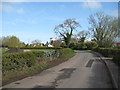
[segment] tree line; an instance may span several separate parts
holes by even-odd
[[[118,27],[118,18],[112,16],[106,15],[106,14],[102,12],[98,12],[98,13],[93,14],[88,17],[88,19],[90,26],[88,29],[89,30],[83,30],[77,33],[78,34],[73,34],[76,33],[74,32],[80,30],[81,26],[79,22],[78,23],[76,19],[67,19],[63,22],[65,23],[60,24],[55,27],[54,31],[59,37],[59,39],[55,41],[50,41],[49,43],[56,47],[71,47],[71,48],[75,47],[75,48],[79,47],[87,48],[92,46],[105,47],[113,47],[115,44],[117,40],[120,36],[120,29]],[[0,46],[9,47],[15,47],[24,46],[28,46],[28,43],[27,45],[19,40],[20,39],[15,36],[6,36],[8,37],[4,37],[0,38]],[[36,40],[32,41],[32,44],[37,44],[35,45],[41,46],[41,41],[39,40]],[[86,41],[86,40],[88,37],[92,37],[93,38],[89,41]]]
[[[88,30],[90,31],[87,33],[85,33],[85,31],[80,32],[80,34],[78,34],[80,37],[80,42],[84,42],[84,39],[85,41],[87,35],[88,35],[89,32],[90,34],[93,38],[91,41],[95,41],[98,45],[98,47],[113,47],[115,44],[117,39],[115,39],[120,37],[120,29],[118,27],[118,18],[112,16],[106,15],[106,14],[102,12],[98,12],[98,13],[93,14],[88,17],[88,19],[90,26]],[[71,42],[71,39],[73,35],[73,32],[77,30],[80,25],[76,20],[77,19],[67,19],[63,24],[59,24],[59,25],[55,27],[55,33],[56,33],[61,36],[67,47],[69,47]]]

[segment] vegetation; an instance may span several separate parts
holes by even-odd
[[[61,49],[61,47],[20,47],[20,49]]]
[[[61,41],[62,40],[58,40],[54,41],[51,41],[51,45],[53,45],[55,47],[60,47]]]
[[[94,41],[87,41],[85,42],[73,43],[71,43],[69,47],[75,50],[91,50],[98,47],[97,43]]]
[[[88,37],[89,33],[88,31],[82,30],[84,31],[80,31],[76,36],[78,37],[78,42],[83,42],[81,43],[85,42],[86,38]]]
[[[98,52],[105,56],[105,57],[109,57],[113,58],[113,60],[116,64],[120,65],[120,49],[112,48],[97,48],[93,49],[93,50]]]
[[[67,58],[74,55],[75,54],[73,50],[69,48],[65,48],[57,50],[57,52],[59,56],[59,58]]]
[[[27,73],[34,72],[32,71],[40,70],[46,68],[49,63],[49,62],[52,58],[52,61],[57,59],[58,60],[66,59],[74,55],[75,54],[74,51],[68,48],[63,48],[65,49],[57,49],[57,51],[55,51],[51,52],[51,51],[46,53],[46,52],[41,51],[37,51],[25,52],[15,53],[3,54],[2,57],[2,61],[3,81],[17,77],[21,75],[23,75]]]
[[[91,26],[90,29],[93,33],[94,40],[96,41],[99,47],[111,47],[115,44],[116,38],[120,36],[120,32],[118,28],[118,19],[114,17],[106,15],[105,14],[100,12],[101,13],[96,13],[93,15],[89,16],[89,22]]]
[[[64,23],[59,25],[55,27],[55,33],[59,34],[63,39],[63,40],[65,43],[68,48],[71,40],[71,38],[72,36],[74,31],[79,27],[80,27],[80,24],[74,19],[66,19]]]
[[[22,43],[16,36],[11,36],[0,38],[0,46],[5,47],[11,48],[15,47],[19,47],[21,49],[29,49],[32,51],[28,52],[11,53],[3,54],[2,57],[2,66],[3,76],[3,80],[11,79],[15,77],[19,77],[21,75],[28,73],[48,67],[48,61],[53,60],[59,60],[66,59],[74,55],[76,53],[72,50],[93,50],[103,54],[104,56],[108,57],[112,57],[114,62],[120,65],[120,49],[116,48],[113,48],[114,44],[115,44],[116,40],[120,35],[119,29],[118,29],[117,25],[118,19],[104,14],[105,13],[96,13],[96,14],[89,16],[89,22],[91,26],[90,29],[92,31],[91,35],[93,38],[92,40],[88,41],[87,42],[87,37],[91,34],[87,31],[81,31],[77,34],[75,35],[73,34],[77,29],[81,25],[74,19],[66,19],[63,24],[61,24],[55,27],[54,31],[61,37],[62,37],[62,41],[61,39],[54,41],[49,42],[55,47],[48,47],[40,42],[39,40],[34,40],[31,45]],[[1,50],[0,52],[4,52],[9,49],[0,49]],[[48,45],[49,43],[47,42],[46,44]],[[47,52],[45,51],[43,50],[47,50]],[[105,48],[100,48],[103,47]]]
[[[9,36],[7,37],[3,37],[2,40],[2,46],[5,47],[19,47],[21,42],[20,42],[19,38],[18,38],[15,36]]]

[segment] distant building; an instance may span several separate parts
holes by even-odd
[[[30,44],[30,46],[37,47],[42,47],[44,45],[41,43],[33,43],[35,44]]]

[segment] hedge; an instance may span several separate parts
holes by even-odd
[[[73,55],[75,53],[72,49],[68,48],[65,48],[57,50],[57,55],[59,55],[59,58],[66,58]]]
[[[120,66],[120,50],[117,50],[114,55],[113,58],[114,62]]]
[[[21,49],[61,49],[63,47],[18,47]]]
[[[112,57],[114,62],[119,65],[120,65],[120,49],[112,48],[97,48],[93,49],[93,50],[98,52],[102,54],[103,56],[108,57]]]
[[[35,55],[36,54],[34,54],[31,52],[20,52],[22,53],[17,53],[3,54],[2,59],[2,68],[3,72],[6,71],[18,69],[18,68],[29,67],[33,66],[35,64],[35,60],[37,59]]]
[[[92,50],[94,48],[98,47],[97,43],[93,41],[88,41],[86,42],[73,43],[70,43],[69,47],[72,49],[77,50]]]
[[[9,53],[3,54],[2,59],[2,68],[3,72],[9,71],[10,70],[14,70],[21,69],[21,70],[25,67],[31,67],[35,65],[40,63],[41,61],[50,60],[49,58],[54,57],[54,58],[51,59],[55,59],[55,57],[57,58],[64,58],[69,57],[72,53],[73,55],[74,51],[68,48],[64,48],[66,49],[59,49],[56,51],[52,51],[52,52],[50,51],[46,53],[47,52],[41,51],[35,51],[27,52],[13,53]]]

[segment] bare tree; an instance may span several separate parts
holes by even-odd
[[[77,36],[79,40],[79,42],[84,42],[85,40],[85,38],[86,40],[89,34],[90,34],[89,31],[88,31],[82,30],[84,31],[80,31],[77,35]]]
[[[55,27],[54,32],[55,30],[55,33],[59,34],[59,36],[63,37],[63,39],[67,47],[69,47],[70,42],[71,38],[72,34],[73,36],[73,31],[78,30],[76,29],[81,26],[80,25],[76,20],[77,19],[66,19],[63,24],[59,24],[59,25]]]
[[[101,12],[97,13],[94,14],[89,16],[88,21],[89,19],[89,24],[91,25],[90,29],[93,33],[93,36],[100,48],[101,47],[109,47],[113,46],[114,43],[116,39],[117,36],[118,38],[119,32],[118,26],[118,22],[117,18],[107,15]]]

